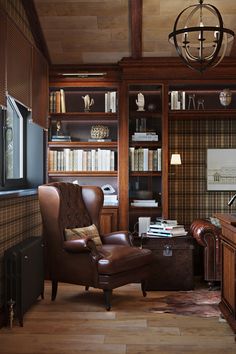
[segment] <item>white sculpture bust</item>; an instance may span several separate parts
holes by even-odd
[[[144,95],[142,93],[138,93],[136,101],[136,103],[138,107],[137,111],[144,111],[144,107],[145,103]]]
[[[87,93],[87,95],[83,96],[82,97],[84,101],[84,109],[85,111],[89,111],[91,106],[94,104],[94,99],[90,99],[90,97]]]

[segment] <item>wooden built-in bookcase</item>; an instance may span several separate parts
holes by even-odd
[[[119,140],[119,83],[99,80],[74,79],[62,78],[50,84],[49,101],[50,109],[48,143],[48,182],[59,181],[64,181],[78,183],[82,185],[96,185],[103,187],[108,185],[113,188],[112,200],[107,201],[108,197],[104,203],[101,221],[101,233],[117,230],[118,226],[119,189],[120,187],[118,170]],[[106,130],[106,136],[92,135],[92,131],[97,131]],[[87,96],[91,105],[86,111],[84,98]]]
[[[75,150],[94,150],[103,149],[115,152],[115,159],[114,170],[60,170],[50,167],[52,162],[48,161],[48,181],[72,181],[76,180],[80,183],[104,185],[109,183],[113,186],[118,197],[118,206],[106,206],[106,218],[108,209],[117,211],[114,219],[109,219],[112,225],[120,229],[129,229],[132,233],[140,216],[150,216],[154,221],[156,217],[169,217],[170,190],[175,193],[169,185],[174,178],[173,174],[169,173],[171,153],[177,153],[170,149],[169,128],[174,120],[183,120],[235,119],[236,107],[236,91],[234,66],[229,63],[221,64],[221,71],[217,68],[202,75],[191,71],[176,59],[146,58],[139,60],[125,58],[117,64],[107,70],[103,66],[85,68],[93,72],[99,68],[104,72],[104,76],[76,78],[62,75],[63,69],[52,68],[50,84],[50,92],[63,89],[65,93],[66,107],[65,112],[51,112],[49,120],[49,131],[48,158],[52,151],[68,149]],[[144,169],[131,167],[131,151],[145,151],[146,156],[152,155],[158,149],[161,162],[158,168],[154,167],[153,160],[151,166]],[[109,127],[109,141],[90,141],[91,126],[102,125]],[[116,112],[106,112],[104,93],[116,91]],[[219,99],[220,92],[228,87],[232,94],[232,100],[229,106],[222,106]],[[158,134],[158,140],[138,140],[131,137],[146,131]],[[176,91],[182,96],[184,91],[185,104],[181,103],[177,107],[172,105],[172,91]],[[51,141],[51,137],[57,135],[57,122],[60,122],[60,134],[71,136],[71,141]],[[87,94],[95,100],[89,112],[84,112],[84,103],[82,97]],[[143,94],[145,101],[144,111],[139,111],[136,101],[139,93]],[[139,206],[133,201],[139,199],[152,199],[155,204],[148,206]],[[181,171],[188,168],[184,159]],[[64,72],[68,72],[72,69],[66,66]],[[195,102],[190,101],[190,97],[194,97]],[[179,221],[183,218],[178,216]]]

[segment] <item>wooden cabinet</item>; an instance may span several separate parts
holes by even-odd
[[[0,106],[6,107],[6,17],[2,11],[0,9],[0,64],[1,62],[0,69]]]
[[[104,192],[104,207],[101,220],[101,232],[106,233],[117,230],[118,226],[118,214],[117,210],[118,206],[120,185],[119,181],[118,160],[119,150],[118,146],[119,124],[118,98],[119,94],[119,84],[112,82],[95,82],[86,84],[84,79],[71,82],[61,80],[50,85],[50,106],[48,156],[48,182],[59,181],[76,182],[82,185],[97,185],[103,188]]]
[[[33,122],[39,125],[44,128],[47,128],[48,122],[48,65],[46,60],[40,52],[35,48],[33,48],[32,59],[32,118]]]
[[[222,274],[221,297],[221,301],[219,305],[221,311],[227,321],[236,334],[236,214],[216,214],[216,217],[220,220],[222,227],[221,244],[222,266]]]
[[[6,49],[7,53],[6,57],[7,63],[7,90],[9,95],[10,95],[23,104],[27,107],[31,107],[31,91],[32,57],[32,47],[30,43],[19,30],[15,24],[7,17],[7,34]]]
[[[100,233],[104,235],[104,234],[118,230],[118,209],[116,208],[108,207],[104,207],[101,214],[100,229]]]

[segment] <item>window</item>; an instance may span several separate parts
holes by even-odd
[[[1,138],[2,142],[1,147],[1,190],[22,188],[26,186],[26,127],[27,117],[29,113],[27,109],[10,96],[7,96],[7,109],[1,111]]]

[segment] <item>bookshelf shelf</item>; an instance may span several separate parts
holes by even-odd
[[[116,149],[118,145],[117,142],[118,141],[110,142],[67,142],[66,141],[60,142],[57,141],[53,142],[48,142],[48,147],[51,148],[69,148],[74,149],[72,148],[88,149],[105,148],[109,148]]]
[[[64,120],[75,119],[75,120],[80,119],[89,120],[93,119],[97,120],[102,119],[112,121],[117,121],[117,113],[105,112],[67,112],[63,113],[52,113],[50,114],[50,118],[51,120],[56,119]]]
[[[169,113],[169,118],[173,120],[176,119],[205,119],[235,119],[236,115],[236,109],[232,109],[224,108],[226,109],[221,108],[223,109],[211,110],[213,109],[199,110],[170,110]]]
[[[162,174],[162,172],[154,171],[131,171],[130,174],[131,177],[155,177],[153,176],[160,177]]]
[[[117,177],[117,171],[48,171],[48,176],[51,177],[58,177],[58,176],[63,177],[67,177],[74,176],[72,177],[78,176],[76,177],[83,176],[88,176],[88,173],[90,177]]]
[[[142,141],[136,142],[138,141],[131,141],[130,143],[130,147],[149,147],[154,149],[155,148],[161,147],[162,145],[161,141]]]

